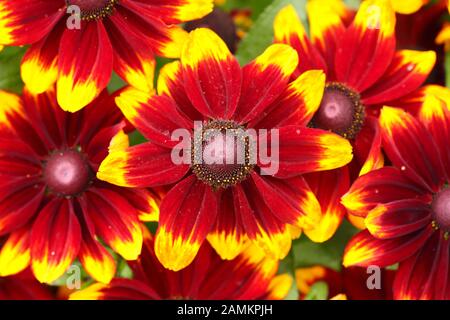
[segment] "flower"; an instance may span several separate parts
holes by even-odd
[[[192,264],[185,269],[178,272],[174,272],[164,268],[155,256],[153,238],[149,233],[145,232],[145,239],[141,257],[136,261],[128,262],[134,274],[133,279],[115,278],[108,284],[95,283],[84,289],[71,294],[70,299],[75,300],[113,300],[117,299],[138,300],[180,299],[187,300],[240,300],[283,299],[291,287],[293,280],[289,275],[276,275],[279,261],[266,258],[261,250],[251,245],[242,254],[232,261],[223,261],[208,244],[203,245]]]
[[[295,276],[300,295],[300,299],[307,299],[313,294],[312,290],[313,286],[324,282],[327,286],[328,299],[336,299],[343,296],[345,299],[354,300],[388,300],[392,299],[392,284],[395,271],[392,270],[380,269],[379,274],[368,272],[367,268],[356,267],[344,268],[339,272],[327,267],[319,265],[301,268],[296,269]],[[370,277],[379,275],[379,279],[370,280]],[[372,288],[368,288],[368,283],[375,286]]]
[[[158,196],[149,191],[141,189],[131,190],[115,186],[96,179],[95,175],[100,163],[108,152],[108,148],[113,149],[128,141],[123,131],[124,124],[119,110],[115,108],[113,98],[104,92],[90,105],[78,113],[63,112],[57,105],[55,94],[53,90],[37,96],[24,91],[23,98],[0,90],[2,105],[0,116],[1,125],[0,152],[0,176],[3,182],[0,191],[0,237],[8,237],[0,249],[0,276],[16,274],[31,264],[34,275],[41,282],[50,283],[60,277],[77,257],[90,275],[98,281],[107,282],[115,275],[115,263],[113,256],[100,244],[100,239],[121,256],[129,260],[136,259],[141,250],[142,236],[138,216],[145,220],[157,220]]]
[[[348,243],[343,262],[345,266],[365,266],[371,264],[385,266],[400,263],[393,286],[395,299],[450,299],[449,239],[450,227],[450,190],[448,186],[450,175],[450,150],[448,142],[450,137],[450,104],[439,95],[430,94],[431,90],[428,87],[428,93],[417,113],[417,119],[410,114],[395,108],[385,107],[381,110],[380,123],[384,148],[393,165],[373,171],[359,178],[342,200],[346,208],[357,215],[365,217],[366,230],[358,234]]]
[[[51,300],[55,299],[55,294],[51,291],[49,287],[39,283],[34,278],[28,270],[17,275],[5,277],[0,277],[0,300]]]
[[[279,12],[274,21],[275,42],[291,45],[298,53],[301,58],[293,78],[307,70],[316,69],[325,70],[327,82],[322,100],[318,108],[309,110],[313,113],[309,126],[332,131],[346,138],[352,143],[355,156],[349,165],[341,169],[340,178],[327,177],[338,173],[323,173],[311,175],[308,182],[317,185],[315,193],[325,195],[319,200],[322,210],[321,221],[316,228],[304,231],[313,241],[320,242],[329,239],[334,233],[341,222],[345,212],[338,201],[345,190],[337,190],[333,184],[325,183],[329,179],[338,180],[338,185],[343,188],[360,175],[383,166],[384,160],[381,150],[381,139],[377,119],[379,107],[415,91],[427,78],[436,61],[436,54],[432,51],[396,50],[395,28],[396,16],[388,0],[369,0],[362,2],[360,7],[353,20],[341,1],[331,0],[322,1],[312,0],[307,3],[310,32],[308,36],[293,6],[289,4]],[[351,222],[361,225],[357,218],[352,217]]]
[[[130,0],[55,0],[51,1],[33,0],[0,0],[0,45],[31,45],[25,56],[21,66],[21,75],[29,90],[36,95],[48,90],[56,81],[58,102],[64,110],[75,112],[87,105],[107,86],[113,70],[130,84],[145,91],[151,87],[151,82],[154,62],[152,51],[157,54],[169,57],[179,57],[180,43],[185,39],[186,33],[179,27],[174,24],[199,18],[209,13],[213,7],[213,0],[168,0],[160,1],[146,0],[142,1]]]
[[[298,63],[297,53],[289,46],[278,44],[270,46],[263,54],[242,69],[222,40],[210,30],[200,28],[190,33],[182,52],[181,60],[167,65],[161,70],[158,86],[159,95],[150,96],[131,88],[125,91],[115,100],[126,117],[150,142],[128,148],[112,150],[101,165],[97,176],[101,179],[120,186],[145,187],[175,184],[161,203],[159,226],[155,241],[155,253],[165,267],[177,271],[187,266],[193,259],[206,237],[222,258],[233,259],[243,250],[246,240],[250,239],[273,257],[282,258],[288,253],[291,242],[291,226],[306,228],[316,224],[317,202],[300,174],[331,169],[347,164],[352,158],[352,149],[348,141],[333,133],[305,127],[311,112],[318,107],[324,87],[324,76],[322,71],[305,72],[289,85],[288,82]],[[189,147],[196,119],[202,123],[201,140],[209,129],[218,130],[217,143],[202,141],[201,146],[184,153],[189,160],[197,154],[196,149],[200,150],[200,158],[207,150],[222,155],[221,163],[209,164],[205,161],[176,164],[171,156],[179,141],[171,138],[172,133],[181,128],[189,134]],[[268,162],[251,163],[250,140],[241,136],[245,142],[231,147],[222,147],[226,131],[237,132],[251,129],[275,129],[259,141],[259,154],[267,154],[272,144],[263,142],[279,135],[279,157]],[[234,156],[236,148],[245,158],[239,163]],[[269,174],[270,165],[278,168],[277,172]],[[271,110],[272,117],[264,117]]]

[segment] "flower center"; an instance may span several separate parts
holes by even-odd
[[[244,128],[231,121],[213,120],[203,127],[201,136],[195,136],[191,151],[192,170],[200,180],[210,185],[215,189],[224,188],[234,185],[246,179],[253,169],[254,165],[251,156],[251,137],[247,135]]]
[[[84,191],[93,179],[93,175],[90,167],[85,157],[78,151],[70,149],[56,152],[49,157],[44,165],[43,176],[45,182],[50,191],[58,195],[65,196],[74,196]]]
[[[442,228],[446,233],[450,232],[450,188],[447,188],[436,194],[432,203],[432,208],[433,218],[437,227]]]
[[[348,139],[352,139],[356,137],[363,125],[365,117],[365,108],[361,103],[359,94],[356,93],[340,83],[328,83],[325,89],[321,104],[312,121],[312,126],[326,130],[330,130]]]
[[[113,11],[114,7],[120,0],[66,0],[68,7],[73,5],[79,7],[81,12],[81,19],[89,21],[102,19],[105,17],[110,15]]]

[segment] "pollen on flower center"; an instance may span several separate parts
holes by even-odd
[[[325,89],[321,104],[312,121],[312,126],[326,130],[330,130],[348,139],[352,139],[356,137],[363,125],[365,117],[365,108],[361,103],[359,95],[340,83],[328,83]]]
[[[210,122],[203,128],[201,136],[194,138],[191,154],[191,167],[198,179],[210,185],[215,189],[224,188],[234,185],[246,179],[253,169],[254,165],[250,156],[251,149],[250,142],[251,137],[246,134],[244,128],[231,121],[214,120]]]
[[[79,7],[81,11],[81,19],[84,20],[88,20],[88,21],[101,19],[105,17],[110,15],[114,9],[114,7],[120,0],[66,0],[68,6],[74,5]]]
[[[44,165],[43,176],[44,181],[51,192],[61,196],[74,196],[84,191],[88,186],[92,180],[93,176],[91,169],[85,157],[79,152],[75,150],[69,149],[67,150],[59,151],[49,156]]]
[[[432,210],[433,218],[438,228],[440,228],[447,232],[450,232],[450,188],[448,188],[443,190],[436,194],[432,203]]]

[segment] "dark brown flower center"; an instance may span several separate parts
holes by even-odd
[[[358,94],[341,84],[337,83],[328,83],[325,89],[321,104],[312,121],[312,126],[326,130],[332,131],[348,139],[352,139],[356,137],[363,125],[365,117],[365,108],[361,103],[359,94]]]
[[[43,175],[44,181],[51,192],[61,196],[74,196],[84,191],[89,185],[93,178],[93,174],[86,157],[76,150],[68,149],[69,150],[58,151],[49,156],[49,157],[44,165]]]
[[[89,21],[101,19],[105,17],[110,15],[113,11],[115,6],[120,0],[66,0],[68,7],[73,5],[79,7],[81,12],[81,19]]]
[[[436,194],[432,203],[432,209],[433,219],[437,227],[443,230],[448,234],[450,231],[450,188],[446,188]]]
[[[210,122],[203,128],[201,136],[194,137],[191,155],[191,167],[198,179],[210,185],[215,189],[224,188],[234,185],[246,179],[254,167],[254,162],[251,157],[251,137],[246,134],[245,128],[231,121],[214,120]]]

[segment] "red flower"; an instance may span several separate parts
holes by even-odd
[[[3,300],[52,300],[56,298],[55,293],[51,291],[49,287],[39,283],[32,275],[31,272],[24,272],[17,275],[6,277],[0,277],[0,301]]]
[[[392,299],[392,285],[395,271],[391,270],[381,269],[379,287],[369,289],[367,281],[371,275],[366,268],[354,267],[344,268],[339,272],[323,266],[319,265],[305,268],[298,268],[296,271],[296,280],[301,299],[303,299],[310,293],[312,286],[320,282],[325,282],[328,287],[328,299],[340,299],[340,297],[351,300],[388,300]]]
[[[82,111],[73,114],[64,112],[58,106],[53,91],[35,97],[25,92],[22,98],[0,91],[2,106],[0,117],[1,124],[0,153],[0,176],[3,182],[0,188],[0,236],[8,237],[0,252],[0,277],[20,272],[30,264],[38,281],[49,283],[60,277],[74,260],[78,257],[88,273],[98,281],[107,282],[115,275],[115,263],[113,257],[99,242],[99,237],[116,252],[126,259],[136,259],[141,250],[142,236],[139,224],[138,215],[147,220],[157,218],[157,205],[151,193],[143,189],[131,190],[117,187],[96,179],[95,175],[100,163],[107,154],[108,147],[113,150],[128,141],[122,130],[124,125],[111,97],[105,93]]]
[[[164,268],[155,256],[153,238],[146,232],[146,237],[140,258],[135,262],[128,262],[134,274],[133,279],[114,278],[109,284],[94,284],[82,290],[71,294],[70,299],[85,300],[95,299],[100,300],[115,300],[119,299],[134,300],[178,299],[211,300],[239,300],[284,299],[292,285],[292,278],[288,275],[276,275],[279,261],[266,258],[261,250],[253,246],[246,249],[242,254],[232,261],[223,261],[208,244],[203,245],[192,265],[179,272],[170,271]]]
[[[174,24],[199,18],[210,12],[213,6],[212,0],[101,0],[97,1],[87,0],[54,0],[50,1],[40,0],[0,0],[0,45],[31,45],[23,61],[21,68],[22,77],[30,91],[36,95],[47,90],[57,81],[57,95],[60,106],[67,111],[78,111],[92,101],[108,84],[113,70],[130,84],[143,90],[152,89],[154,59],[151,52],[168,57],[179,57],[179,45],[186,36],[185,32]],[[71,9],[78,5],[80,16]],[[78,28],[75,23],[78,18],[82,19]]]
[[[291,240],[290,226],[309,228],[317,222],[318,203],[300,174],[332,169],[349,163],[352,157],[350,144],[344,139],[332,133],[306,127],[309,111],[318,107],[324,87],[324,77],[322,71],[311,71],[301,75],[289,85],[289,80],[298,63],[297,52],[285,45],[273,45],[254,61],[242,68],[218,36],[208,29],[198,29],[192,32],[183,49],[181,62],[173,62],[162,69],[158,85],[159,96],[152,96],[132,90],[125,91],[116,101],[127,118],[151,142],[121,150],[113,150],[103,162],[97,175],[101,179],[121,186],[146,187],[177,183],[168,193],[161,205],[160,223],[155,242],[156,254],[164,266],[173,270],[180,270],[192,261],[206,237],[222,258],[233,259],[241,252],[248,237],[276,258],[283,258],[289,251]],[[200,164],[175,164],[171,158],[172,149],[179,141],[171,141],[171,133],[182,127],[192,134],[195,120],[203,121],[204,129],[214,128],[220,131],[251,128],[258,129],[279,129],[279,159],[274,159],[271,164],[278,165],[278,172],[271,175],[261,175],[261,170],[270,166],[259,161],[256,165],[249,162],[249,147],[245,144],[238,145],[242,154],[246,154],[245,163],[229,165],[208,165],[204,161]],[[226,160],[236,150],[228,147],[223,156]],[[203,151],[208,148],[217,153],[222,152],[212,144],[206,144]],[[270,145],[265,146],[258,140],[262,153],[267,152]],[[272,110],[277,110],[272,117],[264,117]]]
[[[450,224],[450,190],[447,185],[450,180],[450,148],[448,142],[450,138],[450,108],[441,97],[428,94],[426,101],[418,112],[418,120],[409,114],[394,108],[384,107],[381,112],[380,123],[384,149],[395,167],[386,167],[372,172],[359,178],[343,198],[343,204],[354,214],[365,217],[366,230],[355,236],[348,244],[344,259],[344,266],[356,265],[365,266],[371,264],[386,266],[400,262],[394,285],[394,299],[450,299],[450,244],[449,240]]]
[[[377,121],[379,107],[383,105],[394,105],[389,103],[416,90],[425,80],[435,64],[436,54],[432,51],[423,52],[410,50],[396,51],[395,29],[396,17],[389,0],[371,0],[363,1],[353,20],[342,1],[330,0],[313,0],[308,2],[307,7],[310,34],[309,38],[293,6],[289,5],[280,11],[274,21],[275,42],[288,44],[295,48],[300,57],[300,62],[294,74],[294,78],[306,70],[321,69],[326,73],[327,81],[323,98],[320,104],[309,111],[308,121],[310,126],[332,131],[348,139],[353,144],[355,156],[349,166],[342,168],[340,173],[326,173],[314,174],[309,177],[308,182],[316,185],[315,193],[323,196],[318,198],[322,209],[322,218],[317,227],[305,232],[313,241],[320,242],[327,240],[332,236],[340,224],[346,211],[338,202],[350,182],[360,175],[383,166],[384,160],[381,150],[381,138]],[[339,181],[340,191],[335,188],[335,181]],[[350,218],[356,225],[357,218]],[[328,179],[334,183],[325,183]]]

